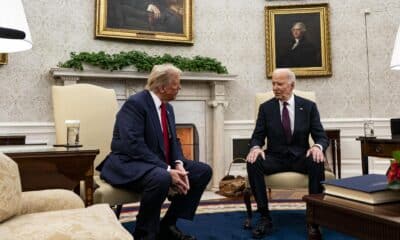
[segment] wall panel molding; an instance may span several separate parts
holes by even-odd
[[[360,118],[346,118],[341,119],[322,119],[322,123],[326,129],[330,128],[341,129],[341,135],[342,169],[342,177],[347,177],[361,174],[361,158],[360,143],[354,139],[363,134],[363,124],[366,119]],[[27,143],[40,143],[55,144],[55,130],[53,122],[0,122],[0,135],[26,135],[26,139]],[[224,151],[225,155],[224,164],[226,172],[232,159],[232,143],[233,139],[241,139],[250,138],[254,127],[254,120],[236,120],[234,121],[225,121],[224,124]],[[375,133],[377,137],[386,138],[390,138],[390,124],[389,119],[383,118],[373,118]],[[374,173],[385,173],[389,164],[389,160],[374,158],[370,158],[370,171]]]
[[[390,138],[390,121],[386,118],[373,118],[369,119],[361,118],[331,118],[327,119],[321,119],[322,123],[325,129],[340,129],[341,141],[342,173],[342,177],[346,177],[358,175],[361,175],[361,156],[360,143],[355,139],[359,136],[363,135],[363,125],[365,120],[372,120],[374,123],[375,136],[383,138]],[[253,120],[241,120],[237,121],[225,121],[225,155],[226,157],[225,162],[226,170],[229,163],[232,159],[232,140],[239,138],[241,139],[246,138],[250,138],[255,124]],[[384,160],[377,158],[370,158],[370,172],[379,173],[385,173],[386,170],[389,164],[389,160]]]

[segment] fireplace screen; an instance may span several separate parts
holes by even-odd
[[[186,159],[191,160],[199,161],[199,137],[196,128],[194,124],[176,124],[176,130],[178,139],[179,138],[181,143],[184,156]]]

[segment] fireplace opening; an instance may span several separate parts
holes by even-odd
[[[184,157],[189,160],[199,161],[199,138],[197,130],[194,124],[176,124],[176,130],[177,136],[180,141],[181,144]]]
[[[245,159],[249,151],[249,145],[250,139],[248,138],[242,138],[240,139],[233,139],[232,141],[233,159],[239,158],[243,158]]]

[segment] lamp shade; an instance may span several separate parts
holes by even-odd
[[[0,31],[0,53],[9,53],[21,51],[28,50],[32,48],[32,43],[31,36],[24,10],[21,0],[0,0],[0,29],[3,31]]]
[[[390,67],[391,67],[392,70],[400,70],[400,26],[398,30],[394,46],[392,58]]]

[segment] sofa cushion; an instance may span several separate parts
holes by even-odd
[[[40,212],[59,210],[68,209],[80,208],[84,208],[84,204],[81,198],[76,194],[73,191],[61,189],[48,189],[50,190],[27,191],[22,193],[21,204],[20,210],[18,215]]]
[[[28,214],[17,216],[0,224],[0,235],[2,240],[79,240],[83,239],[88,240],[132,240],[133,238],[129,232],[122,226],[111,209],[108,204],[97,204],[87,208],[73,209]]]
[[[21,186],[19,173],[18,169],[18,165],[6,155],[0,152],[0,223],[7,219],[15,215],[19,212],[21,199]]]

